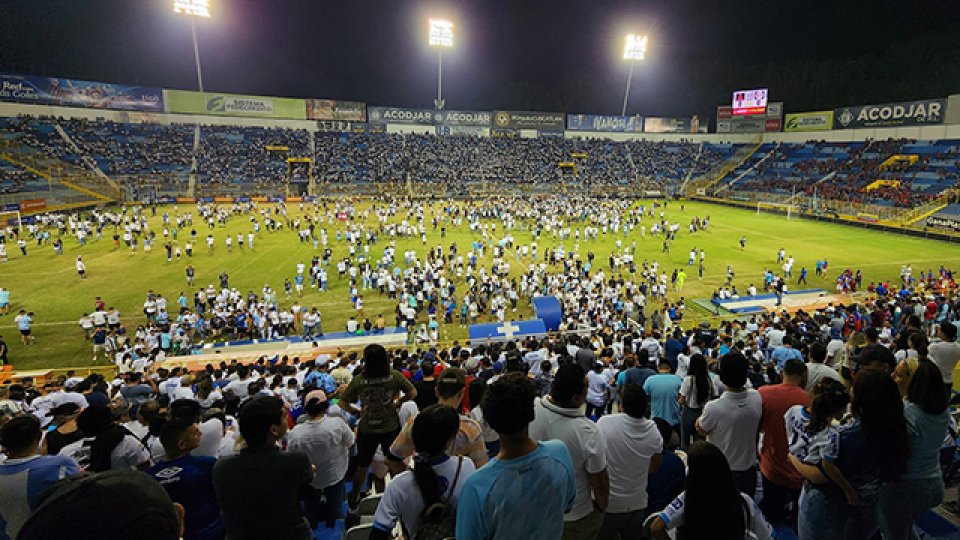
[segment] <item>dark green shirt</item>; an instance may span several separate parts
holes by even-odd
[[[362,404],[363,414],[359,424],[359,432],[378,434],[399,431],[400,425],[398,412],[394,402],[400,392],[408,394],[414,390],[413,386],[400,372],[392,370],[388,377],[373,379],[367,379],[363,374],[355,376],[342,395],[341,400],[351,404],[359,400]]]

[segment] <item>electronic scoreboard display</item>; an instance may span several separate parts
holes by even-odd
[[[768,89],[764,88],[763,89],[743,90],[733,92],[732,109],[732,115],[765,115],[768,102]]]

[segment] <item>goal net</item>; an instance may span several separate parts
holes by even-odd
[[[786,215],[787,219],[790,220],[798,208],[796,204],[778,202],[758,201],[757,206],[757,214],[759,215],[763,212],[778,213],[776,214]]]

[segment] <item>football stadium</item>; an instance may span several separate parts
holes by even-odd
[[[838,7],[831,22],[800,7],[658,5],[651,2],[355,2],[156,0],[142,4],[14,0],[0,9],[8,24],[0,41],[0,540],[5,539],[629,539],[960,539],[956,369],[960,356],[960,64],[954,56],[960,8],[946,1],[931,2],[923,16],[861,1]],[[779,31],[788,19],[810,35]]]

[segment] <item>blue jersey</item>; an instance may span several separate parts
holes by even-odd
[[[69,457],[56,455],[36,455],[27,458],[9,459],[0,465],[0,538],[15,538],[32,511],[35,507],[38,496],[48,487],[62,479],[79,473],[80,469],[75,460]]]
[[[503,461],[495,458],[468,478],[461,491],[457,504],[456,536],[458,540],[514,539],[535,540],[561,538],[563,531],[563,514],[572,508],[576,495],[576,486],[571,458],[566,446],[559,440],[540,441],[536,450],[520,458]]]
[[[167,492],[172,500],[183,505],[185,510],[184,523],[185,529],[183,539],[188,540],[200,540],[210,538],[222,538],[223,523],[213,484],[213,469],[216,459],[212,457],[187,455],[174,460],[161,462],[146,471],[153,476]]]

